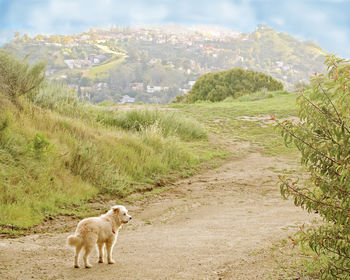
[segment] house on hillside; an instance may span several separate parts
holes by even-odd
[[[151,93],[158,92],[163,90],[163,87],[159,86],[149,86],[148,84],[147,89],[147,93]]]
[[[84,86],[86,87],[81,86],[80,89],[81,93],[86,92],[93,92],[93,88],[89,86]]]
[[[68,66],[69,69],[73,69],[74,67],[74,60],[71,59],[67,60],[69,59],[65,60],[64,59],[64,63]]]
[[[191,89],[194,85],[196,81],[189,81],[188,84],[188,85]]]
[[[101,91],[108,88],[108,84],[104,82],[100,82],[98,83],[97,83],[93,85],[93,89],[96,91]]]
[[[79,68],[83,68],[91,66],[91,62],[88,60],[71,59],[66,59],[68,60],[64,60],[64,62],[68,67],[70,69]]]
[[[120,103],[120,104],[133,103],[135,102],[135,98],[131,97],[127,95],[124,95],[121,100]]]
[[[90,36],[86,34],[82,35],[79,39],[78,37],[78,40],[89,40],[90,38]]]
[[[101,63],[107,59],[107,56],[100,54],[90,54],[88,55],[88,59],[92,64],[96,65]]]
[[[129,83],[129,88],[130,86],[131,90],[136,91],[143,91],[143,83]]]

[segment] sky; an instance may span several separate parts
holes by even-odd
[[[327,51],[344,58],[350,58],[350,0],[0,0],[0,45],[12,39],[15,31],[32,36],[39,34],[68,34],[81,33],[95,26],[103,27],[115,25],[126,26],[175,23],[188,26],[208,24],[221,26],[243,32],[252,32],[258,24],[265,24],[279,32],[285,32],[300,39],[313,41]]]

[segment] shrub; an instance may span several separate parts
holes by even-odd
[[[48,140],[44,135],[37,133],[36,133],[28,146],[28,151],[30,152],[37,157],[39,157],[49,152],[52,146],[51,146],[49,141]]]
[[[307,243],[318,255],[322,255],[327,260],[320,271],[320,279],[349,279],[350,271],[350,117],[350,68],[349,61],[340,60],[331,55],[326,60],[329,72],[327,76],[319,75],[312,79],[310,89],[301,92],[298,101],[300,122],[296,124],[286,121],[279,124],[282,129],[282,134],[287,144],[294,143],[301,153],[301,162],[308,169],[309,179],[303,184],[281,176],[281,192],[284,197],[293,197],[295,205],[312,212],[318,212],[325,222],[317,228],[302,232],[302,241]]]
[[[14,57],[4,50],[0,50],[0,90],[11,99],[12,102],[18,105],[18,97],[25,95],[34,95],[43,81],[45,77],[45,62],[40,62],[31,66],[25,59],[21,61]]]
[[[282,90],[284,85],[270,76],[263,73],[250,70],[245,70],[238,68],[216,73],[209,73],[204,75],[199,78],[191,90],[189,95],[185,97],[185,102],[192,103],[200,100],[221,101],[230,96],[236,98],[242,95],[263,90],[267,91]]]

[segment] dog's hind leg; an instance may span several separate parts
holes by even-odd
[[[106,247],[107,251],[108,264],[114,264],[115,262],[112,258],[112,254],[114,243],[115,243],[114,240],[110,240],[106,243]]]
[[[87,244],[86,244],[84,248],[85,250],[83,258],[84,262],[85,268],[90,268],[92,267],[90,263],[88,261],[88,257],[90,253],[93,248],[93,245]]]
[[[76,247],[75,251],[74,262],[74,268],[79,268],[79,264],[78,260],[79,258],[79,254],[82,248],[82,244],[78,244]]]
[[[85,236],[85,241],[84,248],[85,250],[83,258],[84,262],[85,268],[90,268],[92,267],[88,260],[88,257],[90,253],[96,244],[97,240],[97,235],[95,234],[89,234]]]
[[[99,261],[97,262],[102,263],[103,263],[103,250],[104,244],[105,243],[101,242],[96,245],[98,245],[99,255]]]

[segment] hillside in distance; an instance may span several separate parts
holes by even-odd
[[[326,52],[312,42],[299,40],[287,34],[278,32],[264,25],[259,25],[254,32],[242,33],[232,30],[209,26],[187,27],[175,25],[156,26],[92,28],[87,32],[68,36],[64,35],[38,35],[34,38],[24,35],[16,34],[14,39],[3,47],[19,56],[24,57],[29,54],[28,60],[33,62],[42,59],[47,61],[46,75],[51,79],[61,81],[77,91],[80,98],[93,103],[97,103],[105,101],[123,102],[168,103],[178,95],[188,92],[198,77],[209,72],[216,72],[238,67],[247,70],[260,71],[270,75],[283,83],[286,88],[293,88],[296,83],[306,83],[314,72],[322,73],[326,70],[323,64]]]

